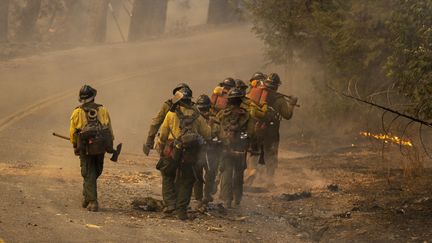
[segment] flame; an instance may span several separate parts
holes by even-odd
[[[404,140],[401,138],[397,136],[392,136],[389,134],[373,134],[369,132],[360,132],[360,135],[367,137],[371,137],[376,139],[378,140],[382,140],[386,143],[392,142],[392,143],[405,146],[412,147],[413,147],[413,143],[412,142],[408,140]]]

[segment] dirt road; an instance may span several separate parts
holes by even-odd
[[[186,37],[178,37],[133,44],[124,44],[81,48],[8,61],[0,64],[0,112],[0,241],[13,242],[312,242],[316,241],[335,242],[420,242],[432,240],[432,205],[429,170],[414,179],[403,179],[402,170],[392,169],[388,174],[385,166],[379,164],[380,159],[375,151],[359,142],[359,146],[331,153],[309,156],[306,144],[299,140],[283,141],[283,147],[292,150],[302,149],[303,153],[294,153],[284,149],[281,153],[281,165],[278,171],[277,187],[268,189],[257,184],[246,189],[244,203],[240,209],[228,210],[217,208],[205,214],[193,213],[196,219],[185,222],[163,217],[161,213],[146,212],[133,209],[131,203],[135,198],[149,196],[160,199],[160,178],[155,166],[157,156],[144,157],[141,149],[150,119],[170,93],[173,86],[180,81],[191,83],[195,97],[202,93],[209,93],[215,84],[227,76],[247,78],[264,64],[261,44],[243,25],[223,30],[215,30]],[[74,157],[70,144],[51,136],[53,131],[67,134],[70,113],[77,104],[78,89],[85,83],[90,83],[98,89],[97,101],[107,106],[110,111],[117,141],[124,142],[124,153],[119,163],[106,162],[104,173],[99,181],[101,212],[90,213],[80,207],[81,191],[81,179],[78,159]],[[295,192],[311,192],[296,195]]]

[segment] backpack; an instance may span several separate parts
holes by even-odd
[[[79,136],[80,149],[84,154],[89,155],[97,155],[102,154],[113,147],[113,141],[111,132],[108,126],[102,125],[98,118],[99,107],[101,107],[101,105],[93,103],[82,105],[80,108],[83,109],[86,115],[87,123],[79,132]]]
[[[191,115],[185,115],[178,107],[175,112],[180,121],[180,129],[181,133],[179,137],[175,138],[174,145],[174,149],[173,156],[174,160],[179,160],[183,163],[190,164],[194,163],[197,161],[200,148],[203,143],[204,145],[204,140],[200,134],[193,129],[193,125],[196,120],[200,115],[199,111],[194,109],[194,113]]]
[[[239,108],[232,109],[227,109],[223,111],[221,119],[221,124],[222,136],[225,146],[237,152],[242,152],[246,151],[248,144],[247,123],[249,119],[248,113],[245,109]]]
[[[267,98],[268,110],[265,115],[263,119],[258,120],[255,126],[255,132],[257,136],[261,139],[267,137],[272,136],[279,131],[280,123],[282,119],[281,115],[272,107],[277,99],[282,97],[277,93],[270,93]]]
[[[264,86],[260,86],[256,87],[252,87],[246,96],[256,104],[261,106],[268,102],[269,90]]]
[[[213,93],[210,99],[212,107],[217,111],[219,111],[226,108],[228,103],[228,97],[227,92],[223,89],[220,87],[217,88],[221,88],[221,89],[216,92],[213,92]]]

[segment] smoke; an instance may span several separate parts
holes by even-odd
[[[46,115],[45,124],[41,124],[39,111],[32,110],[27,117],[32,117],[33,124],[29,121],[12,126],[31,126],[38,128],[29,132],[42,141],[41,149],[52,144],[60,144],[64,152],[71,145],[50,137],[53,130],[67,135],[70,113],[78,104],[76,96],[80,87],[87,83],[98,89],[97,102],[104,104],[110,112],[116,137],[116,142],[123,142],[125,153],[140,154],[151,121],[164,101],[171,97],[171,90],[178,82],[186,82],[192,87],[195,98],[202,94],[210,94],[215,86],[226,77],[238,78],[247,82],[255,71],[261,71],[267,73],[276,72],[280,74],[283,84],[280,91],[285,94],[298,96],[301,107],[296,109],[292,120],[282,122],[282,147],[289,143],[289,138],[302,135],[304,131],[316,126],[312,122],[311,108],[316,100],[313,90],[312,80],[321,74],[318,65],[307,63],[289,69],[279,66],[267,65],[263,55],[264,44],[251,32],[251,25],[228,26],[195,32],[189,36],[184,35],[180,38],[167,35],[138,43],[97,45],[82,47],[66,51],[47,53],[41,56],[9,61],[0,73],[0,87],[13,95],[0,97],[0,107],[6,116],[41,101],[60,94],[65,94],[53,104],[44,105],[40,112]],[[177,31],[179,26],[186,29],[204,24],[207,17],[208,1],[192,0],[188,1],[169,1],[166,31]],[[116,16],[121,29],[126,38],[130,19],[131,5],[124,1],[111,1],[114,12],[108,14],[108,42],[118,42],[121,38],[113,16]],[[30,152],[25,158],[40,158],[42,153]],[[30,148],[32,141],[20,135],[23,141],[27,141]],[[4,152],[14,157],[14,149]]]

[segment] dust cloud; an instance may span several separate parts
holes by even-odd
[[[260,71],[265,73],[278,72],[283,80],[281,91],[286,94],[298,96],[302,107],[297,109],[293,119],[282,123],[282,146],[287,148],[286,141],[292,138],[300,136],[312,126],[307,118],[313,96],[311,81],[317,73],[307,70],[309,66],[289,71],[285,67],[269,65],[263,54],[264,45],[251,31],[251,25],[244,23],[205,28],[208,1],[169,1],[167,13],[166,33],[142,42],[122,43],[120,31],[127,40],[132,5],[125,1],[111,1],[115,11],[107,13],[107,43],[100,45],[92,44],[61,51],[54,50],[37,55],[10,60],[0,65],[0,88],[14,95],[0,97],[1,120],[8,123],[1,135],[2,143],[14,147],[10,149],[0,148],[6,159],[23,160],[51,161],[63,156],[69,158],[70,153],[68,141],[60,141],[50,135],[54,131],[67,135],[70,113],[78,105],[77,96],[80,87],[85,84],[90,84],[98,90],[96,101],[105,105],[109,110],[112,118],[116,142],[124,142],[124,152],[132,154],[141,154],[141,149],[151,120],[165,100],[170,98],[172,88],[179,82],[186,82],[192,87],[195,98],[202,94],[210,94],[215,86],[226,77],[240,78],[247,83],[253,72]],[[59,146],[64,150],[59,154],[50,146]],[[26,150],[17,157],[16,150]],[[199,31],[188,32],[195,27],[200,27]],[[36,150],[32,149],[34,141],[38,143]],[[18,134],[9,132],[19,128]],[[182,32],[181,36],[169,35]],[[119,31],[114,16],[120,25]]]
[[[68,50],[48,52],[38,55],[10,60],[0,66],[0,89],[9,91],[10,95],[0,97],[1,120],[0,141],[0,151],[5,161],[30,161],[51,166],[75,168],[76,159],[72,154],[70,143],[50,136],[53,131],[68,136],[69,118],[72,111],[78,104],[77,98],[80,87],[85,84],[91,85],[99,91],[95,101],[104,105],[110,110],[116,143],[122,142],[124,146],[124,155],[142,155],[142,146],[146,138],[150,122],[164,102],[171,97],[173,87],[180,82],[188,83],[192,87],[194,97],[204,94],[210,95],[214,87],[226,77],[238,78],[248,82],[252,74],[257,71],[267,73],[276,72],[280,74],[283,84],[280,91],[284,94],[298,96],[301,107],[296,110],[292,120],[282,122],[281,155],[281,161],[303,157],[315,149],[319,144],[306,143],[298,153],[292,154],[299,148],[290,146],[308,131],[316,127],[310,113],[316,98],[312,80],[321,73],[318,67],[308,63],[291,68],[281,66],[269,65],[263,54],[264,44],[252,33],[250,24],[242,23],[205,28],[208,1],[169,1],[165,33],[142,42],[122,43],[120,32],[127,38],[132,6],[125,1],[112,1],[113,5],[122,3],[121,8],[114,6],[115,11],[108,14],[107,43],[102,45],[86,45]],[[326,183],[310,171],[304,174],[310,178],[310,187]],[[192,32],[187,32],[197,26],[201,28]],[[169,34],[182,32],[180,36]],[[278,178],[282,183],[287,178]],[[114,15],[120,25],[115,22]]]

